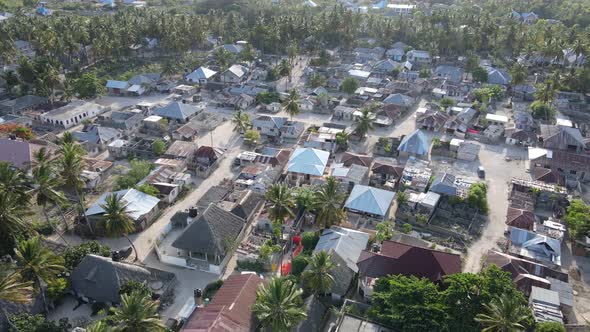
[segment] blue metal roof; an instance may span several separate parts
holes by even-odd
[[[381,216],[385,216],[395,196],[394,192],[363,185],[355,185],[344,206],[349,209]]]

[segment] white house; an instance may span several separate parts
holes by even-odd
[[[238,83],[244,80],[245,79],[249,69],[244,66],[240,65],[233,65],[221,74],[222,82],[227,83]]]
[[[190,74],[186,76],[186,80],[193,83],[206,84],[210,78],[217,74],[218,73],[206,67],[199,67],[191,73]]]
[[[61,127],[66,129],[82,123],[86,119],[92,118],[108,110],[108,108],[104,106],[95,103],[78,100],[79,101],[73,101],[67,105],[61,107],[46,113],[42,114],[39,118],[42,122]]]

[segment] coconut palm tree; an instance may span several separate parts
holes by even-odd
[[[27,177],[25,173],[19,169],[15,169],[9,163],[5,162],[0,162],[0,191],[5,191],[9,192],[19,198],[22,205],[27,205],[29,199],[30,181]]]
[[[291,77],[292,68],[290,63],[285,59],[282,59],[278,67],[278,74],[282,77],[287,77],[285,81],[285,91],[287,91],[288,87],[288,82],[290,81]]]
[[[315,210],[317,206],[317,203],[314,190],[307,187],[301,187],[296,190],[296,195],[295,199],[296,205],[303,213]]]
[[[222,71],[228,68],[228,67],[231,62],[233,57],[231,53],[224,48],[220,46],[215,52],[215,58],[218,65]]]
[[[310,268],[302,273],[302,278],[303,284],[306,288],[311,290],[315,294],[324,294],[330,291],[334,282],[334,278],[332,274],[332,271],[336,266],[332,259],[332,255],[323,250],[316,253],[307,260]]]
[[[0,280],[0,300],[11,301],[9,302],[25,303],[30,301],[33,292],[32,283],[29,281],[22,282],[20,273],[13,273],[6,276]]]
[[[128,234],[136,230],[134,222],[128,215],[131,211],[128,211],[126,203],[122,199],[122,195],[110,194],[105,198],[105,203],[99,206],[105,211],[102,217],[106,234],[110,236],[123,236],[128,240],[135,253],[135,257],[134,261],[137,260],[138,253],[132,241],[128,236]]]
[[[109,332],[113,330],[107,325],[107,323],[103,320],[98,320],[94,322],[84,330],[87,332]]]
[[[11,254],[16,244],[16,238],[26,232],[29,228],[29,224],[25,222],[24,217],[30,214],[27,206],[25,205],[28,199],[23,202],[23,200],[18,193],[12,192],[5,190],[0,190],[0,254]]]
[[[538,100],[545,104],[549,105],[554,99],[556,92],[555,88],[553,84],[550,80],[546,80],[543,84],[537,84],[536,89],[537,89],[535,97]]]
[[[57,163],[60,177],[65,187],[71,190],[73,190],[77,198],[80,210],[83,216],[85,224],[87,225],[91,233],[94,233],[93,229],[86,215],[83,196],[81,194],[81,188],[85,185],[81,178],[83,167],[82,163],[83,163],[82,157],[84,152],[80,145],[69,140],[64,132],[63,138],[64,142],[59,150],[60,158],[58,158]]]
[[[361,139],[365,137],[365,136],[369,131],[373,129],[373,125],[372,123],[374,118],[372,110],[369,108],[365,108],[361,109],[361,115],[358,119],[358,123],[356,129],[356,131],[361,138]]]
[[[299,98],[300,98],[298,93],[297,90],[293,89],[291,90],[290,90],[287,97],[283,103],[282,105],[292,120],[295,115],[299,114],[300,111],[299,106]]]
[[[306,318],[306,314],[303,308],[303,302],[301,298],[302,290],[290,280],[282,278],[273,278],[268,284],[259,286],[257,293],[257,298],[255,304],[251,307],[263,329],[275,332],[285,332],[289,331]]]
[[[292,209],[295,207],[295,200],[290,189],[286,184],[282,183],[274,183],[267,191],[265,195],[266,199],[271,203],[270,214],[271,220],[275,221],[276,220],[283,222],[285,218],[290,217],[294,217],[295,215]]]
[[[40,237],[36,236],[26,240],[20,241],[15,249],[15,256],[20,273],[25,280],[32,281],[37,289],[40,289],[41,281],[49,282],[55,279],[61,272],[65,271],[64,262],[64,258],[56,254],[44,247]]]
[[[337,146],[339,150],[344,151],[347,149],[348,145],[349,135],[347,132],[343,131],[342,132],[338,132],[335,137]]]
[[[36,202],[42,208],[46,221],[54,230],[66,245],[69,246],[68,243],[56,227],[52,223],[47,212],[47,205],[52,204],[56,206],[60,206],[67,202],[65,195],[60,191],[55,188],[59,187],[62,183],[61,179],[55,175],[56,174],[51,166],[48,162],[47,155],[44,148],[42,148],[35,154],[36,166],[32,172],[33,176],[33,180],[36,186],[35,192]]]
[[[481,313],[476,316],[475,320],[485,327],[481,331],[488,332],[509,332],[524,331],[525,329],[523,324],[530,314],[527,307],[524,306],[515,299],[504,294],[498,298],[493,299],[490,304],[484,304],[485,313]]]
[[[239,111],[235,113],[232,119],[233,124],[234,122],[234,127],[233,131],[235,132],[244,133],[249,129],[252,127],[249,115],[247,113],[243,113],[240,109]]]
[[[319,210],[317,214],[316,219],[320,224],[323,229],[337,223],[344,219],[345,213],[341,207],[344,196],[339,190],[339,184],[334,177],[331,176],[326,179],[326,182],[316,194],[316,199]]]
[[[512,86],[520,85],[526,82],[526,80],[528,76],[528,72],[527,68],[523,65],[519,63],[515,63],[512,67],[510,71],[511,77],[512,75],[512,80],[511,82]]]
[[[148,295],[139,291],[135,291],[130,294],[123,294],[121,297],[121,306],[111,309],[111,314],[107,319],[115,325],[114,330],[122,332],[133,332],[146,331],[155,332],[166,331],[166,329],[157,313],[158,311],[158,303],[150,299]]]

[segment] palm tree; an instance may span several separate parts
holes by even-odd
[[[234,124],[234,132],[244,133],[245,132],[250,128],[251,128],[251,123],[249,115],[247,113],[243,113],[240,109],[239,111],[235,113],[232,119],[232,121]]]
[[[79,207],[84,219],[85,224],[87,225],[91,233],[94,233],[93,229],[87,217],[84,205],[84,201],[80,191],[84,184],[81,177],[83,167],[82,164],[83,163],[82,158],[84,152],[81,147],[77,143],[70,141],[70,135],[66,135],[67,131],[62,138],[64,141],[59,151],[60,157],[57,161],[61,179],[65,187],[74,191],[78,200]]]
[[[313,291],[314,294],[324,294],[330,291],[334,282],[334,278],[332,275],[332,271],[336,266],[332,259],[332,255],[323,250],[315,253],[312,257],[308,258],[309,269],[304,271],[302,275],[302,280],[305,287]]]
[[[335,137],[337,146],[339,150],[344,151],[347,149],[348,145],[349,134],[347,132],[343,131],[342,132],[338,132]]]
[[[527,69],[524,65],[517,63],[512,66],[510,73],[512,77],[512,86],[520,85],[526,82],[526,80],[528,76],[528,71]]]
[[[295,205],[295,200],[290,189],[286,184],[282,183],[274,183],[265,194],[266,199],[272,204],[269,212],[270,214],[271,220],[275,221],[276,220],[283,222],[285,218],[290,217],[295,217],[294,213],[292,209]]]
[[[112,329],[108,326],[104,320],[97,320],[85,329],[86,332],[110,332]]]
[[[282,77],[288,77],[285,81],[285,91],[287,91],[288,85],[289,80],[290,82],[291,77],[290,77],[292,69],[291,65],[286,59],[282,59],[278,67],[278,74]]]
[[[73,135],[70,131],[66,131],[62,134],[61,143],[63,145],[73,143],[77,140],[75,138]]]
[[[106,234],[110,236],[124,236],[129,242],[135,253],[135,257],[134,261],[137,260],[138,253],[132,241],[127,235],[135,230],[135,225],[133,220],[127,215],[132,211],[128,211],[125,203],[122,199],[122,195],[113,194],[106,196],[105,203],[99,206],[105,211],[102,217],[104,224]]]
[[[295,115],[299,114],[300,109],[299,108],[299,96],[298,92],[294,89],[293,89],[291,90],[290,90],[288,95],[282,105],[286,111],[290,116],[291,120],[292,120]]]
[[[307,315],[304,310],[301,298],[302,290],[290,280],[282,278],[274,278],[266,285],[262,284],[257,291],[257,298],[255,303],[252,307],[253,312],[259,321],[262,327],[274,332],[286,332],[290,330],[307,317]]]
[[[358,118],[358,123],[356,129],[356,131],[362,140],[369,131],[373,129],[373,114],[371,109],[369,108],[365,108],[361,109],[361,111],[362,115]]]
[[[314,190],[307,187],[301,187],[297,189],[296,194],[295,201],[297,206],[303,213],[315,210],[317,203]]]
[[[0,162],[0,190],[9,192],[14,195],[20,199],[22,205],[27,205],[29,198],[30,182],[25,173],[19,169],[15,169],[9,163],[5,162]]]
[[[485,327],[481,331],[488,332],[507,332],[524,331],[525,329],[523,322],[528,319],[529,313],[528,308],[521,304],[515,299],[504,294],[498,298],[493,299],[490,304],[484,304],[485,313],[481,313],[476,316],[475,320]]]
[[[549,105],[554,99],[556,92],[554,84],[550,80],[546,80],[543,84],[538,84],[536,88],[537,89],[535,98],[545,104]]]
[[[408,202],[408,198],[406,193],[404,191],[400,191],[397,193],[396,200],[399,206],[400,206]]]
[[[5,190],[0,190],[0,252],[2,255],[11,253],[16,243],[16,238],[26,232],[29,228],[29,224],[25,222],[24,218],[26,215],[30,214],[27,206],[25,205],[28,200],[23,201],[21,197],[16,193]]]
[[[24,280],[31,281],[36,290],[41,294],[45,308],[47,308],[45,293],[42,289],[42,282],[49,283],[55,280],[59,274],[65,271],[64,263],[64,258],[56,254],[44,247],[39,236],[26,240],[20,241],[15,249],[15,258],[21,274]]]
[[[316,219],[320,224],[323,229],[337,223],[343,219],[344,219],[345,214],[341,206],[344,196],[339,190],[339,184],[334,177],[331,176],[326,179],[326,183],[322,187],[316,194],[317,205],[319,209]]]
[[[30,301],[33,292],[32,283],[29,281],[22,282],[20,273],[13,273],[0,279],[0,300],[11,301],[9,302],[25,303]]]
[[[115,331],[126,332],[135,332],[146,331],[155,332],[166,331],[166,329],[157,313],[158,311],[158,303],[150,299],[148,294],[137,291],[134,291],[130,294],[123,294],[121,297],[121,306],[111,309],[111,314],[107,319],[115,325]]]
[[[218,65],[222,71],[228,68],[229,64],[232,60],[232,54],[224,48],[220,46],[215,53],[215,58]]]
[[[69,246],[68,243],[56,227],[52,224],[47,211],[47,204],[52,204],[59,207],[68,201],[62,192],[56,189],[62,183],[61,179],[57,177],[48,161],[48,158],[44,147],[35,154],[35,159],[37,163],[36,167],[32,170],[33,176],[33,180],[37,187],[35,190],[36,196],[36,201],[37,205],[41,206],[47,223],[50,225],[66,245]],[[65,218],[63,222],[67,222]]]

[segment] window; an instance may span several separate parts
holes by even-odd
[[[570,174],[575,175],[577,174],[577,171],[575,170],[570,170]]]

